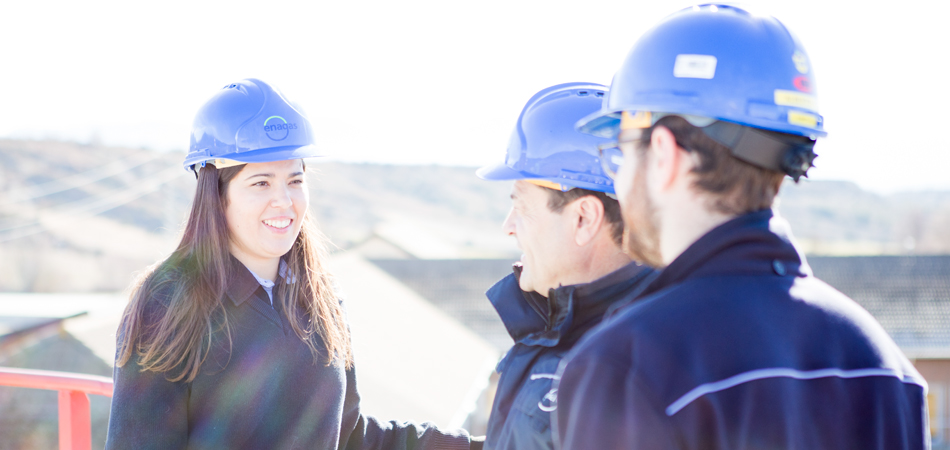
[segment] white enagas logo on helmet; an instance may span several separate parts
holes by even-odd
[[[291,129],[297,129],[296,123],[289,123],[283,118],[279,116],[269,116],[264,123],[264,130],[269,139],[276,141],[280,141],[287,138]]]

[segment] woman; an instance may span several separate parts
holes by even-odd
[[[466,433],[448,434],[431,427],[396,422],[382,423],[360,414],[349,334],[342,307],[323,264],[325,257],[322,239],[307,215],[308,198],[302,158],[316,156],[309,121],[272,86],[250,78],[225,87],[202,107],[195,119],[190,151],[183,165],[197,173],[197,191],[181,242],[175,251],[146,275],[134,290],[119,330],[114,394],[106,448],[178,448],[437,449],[469,449],[471,439]]]

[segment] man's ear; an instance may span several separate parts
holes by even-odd
[[[651,135],[651,150],[653,154],[649,161],[650,169],[654,174],[648,179],[656,185],[652,186],[659,191],[664,191],[682,181],[682,177],[688,174],[692,170],[693,161],[677,143],[673,133],[667,128],[661,125],[655,128]]]
[[[575,237],[575,243],[579,246],[584,246],[594,240],[604,226],[605,219],[605,215],[603,203],[599,199],[592,195],[586,195],[574,201],[571,206],[576,220],[574,233]]]

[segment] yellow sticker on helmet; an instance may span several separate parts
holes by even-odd
[[[652,118],[652,113],[648,111],[637,111],[631,114],[629,111],[623,111],[621,117],[620,130],[635,129],[641,129],[648,128],[653,125]]]
[[[818,104],[817,99],[815,96],[794,91],[778,89],[774,91],[774,101],[776,105],[783,106],[788,106],[800,108],[816,112],[818,111]]]
[[[817,127],[818,121],[818,117],[812,114],[796,111],[789,111],[787,118],[789,124],[793,125],[802,126],[806,127],[813,128]]]
[[[527,182],[534,184],[538,186],[555,190],[563,191],[567,191],[571,189],[571,187],[562,185],[561,184],[545,180],[537,179],[526,179]]]

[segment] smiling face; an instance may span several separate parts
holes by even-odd
[[[563,211],[559,213],[554,212],[548,207],[549,197],[547,189],[519,179],[514,184],[511,196],[512,207],[502,227],[508,234],[515,237],[522,252],[522,262],[523,268],[519,282],[521,289],[525,291],[535,291],[544,296],[548,295],[550,289],[558,287],[572,272],[572,265],[575,259],[570,249],[574,238],[572,224]]]
[[[298,235],[309,203],[309,194],[306,186],[302,159],[265,163],[249,163],[231,180],[227,188],[227,205],[225,210],[230,236],[230,251],[235,257],[260,276],[272,277],[271,271],[276,274],[279,258],[290,250]]]

